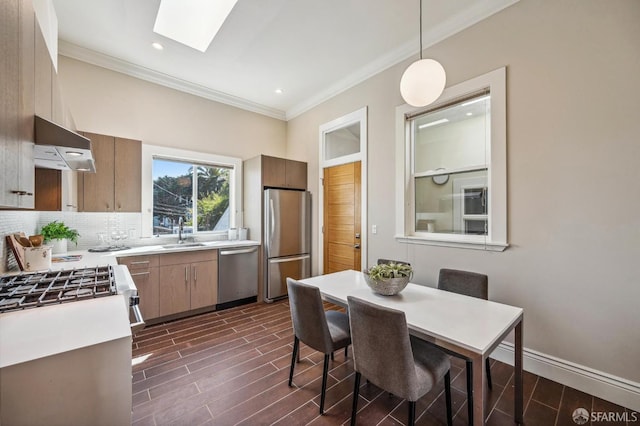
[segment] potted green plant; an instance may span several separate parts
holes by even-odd
[[[377,264],[364,271],[365,281],[374,292],[383,295],[393,295],[397,294],[405,288],[410,280],[413,272],[412,267],[408,264],[391,262],[389,263]]]
[[[67,241],[71,241],[77,244],[77,240],[80,235],[77,230],[68,227],[63,222],[53,221],[43,226],[40,232],[43,236],[45,241],[53,244],[52,253],[65,253],[67,250]]]

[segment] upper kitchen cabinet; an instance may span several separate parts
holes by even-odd
[[[78,173],[78,211],[91,212],[141,212],[141,142],[139,141],[84,132],[84,136],[92,140],[92,149],[95,160],[96,173]]]
[[[261,156],[262,180],[263,187],[280,188],[299,189],[303,190],[307,188],[307,163],[298,161],[266,156]]]
[[[34,208],[34,166],[33,151],[34,129],[34,42],[35,16],[32,6],[31,0],[3,0],[0,4],[0,84],[0,158],[2,166],[0,170],[0,208]]]
[[[39,25],[35,24],[35,29],[35,114],[46,119],[53,121],[52,107],[53,91],[53,74],[55,74],[47,46],[43,35]]]

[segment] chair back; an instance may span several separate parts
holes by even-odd
[[[384,259],[380,258],[382,259],[378,259],[377,263],[378,265],[383,264],[388,264],[393,263],[402,265],[406,265],[410,266],[410,263],[403,261],[394,260],[388,259]]]
[[[331,335],[329,330],[319,289],[316,287],[304,284],[291,278],[287,278],[287,282],[289,301],[294,332],[298,339],[307,345],[318,351],[325,353],[331,353],[333,345]]]
[[[347,296],[348,301],[354,362],[354,369],[375,385],[402,398],[414,401],[419,397],[418,393],[419,385],[405,316],[404,312],[380,306],[352,296]]]
[[[488,300],[488,279],[487,275],[466,271],[450,269],[441,269],[439,273],[438,288],[439,289],[478,298]]]

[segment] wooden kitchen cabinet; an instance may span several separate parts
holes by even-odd
[[[2,33],[0,40],[0,113],[0,156],[3,160],[3,166],[0,172],[0,207],[13,208],[34,208],[34,161],[33,157],[34,123],[33,113],[34,109],[34,38],[35,16],[30,0],[3,0],[0,4],[0,29]]]
[[[118,258],[118,263],[127,267],[136,286],[140,300],[140,310],[145,321],[152,320],[160,316],[160,305],[159,262],[159,255],[143,255],[139,256],[124,257]]]
[[[217,299],[217,250],[204,250],[200,251],[177,252],[159,255],[159,272],[160,316],[174,315],[196,309],[215,306]]]
[[[81,172],[78,176],[78,211],[91,212],[141,212],[141,142],[134,140],[85,132],[81,133],[92,141],[92,149],[96,165],[96,173],[89,173]]]
[[[273,188],[306,189],[307,185],[307,163],[293,160],[267,156],[261,156],[262,180],[263,186]]]

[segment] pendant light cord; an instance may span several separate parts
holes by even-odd
[[[420,16],[419,20],[420,26],[420,53],[419,51],[420,60],[422,60],[423,59],[422,54],[423,56],[422,39],[422,0],[420,0],[420,6],[419,10],[420,10],[419,14]]]

